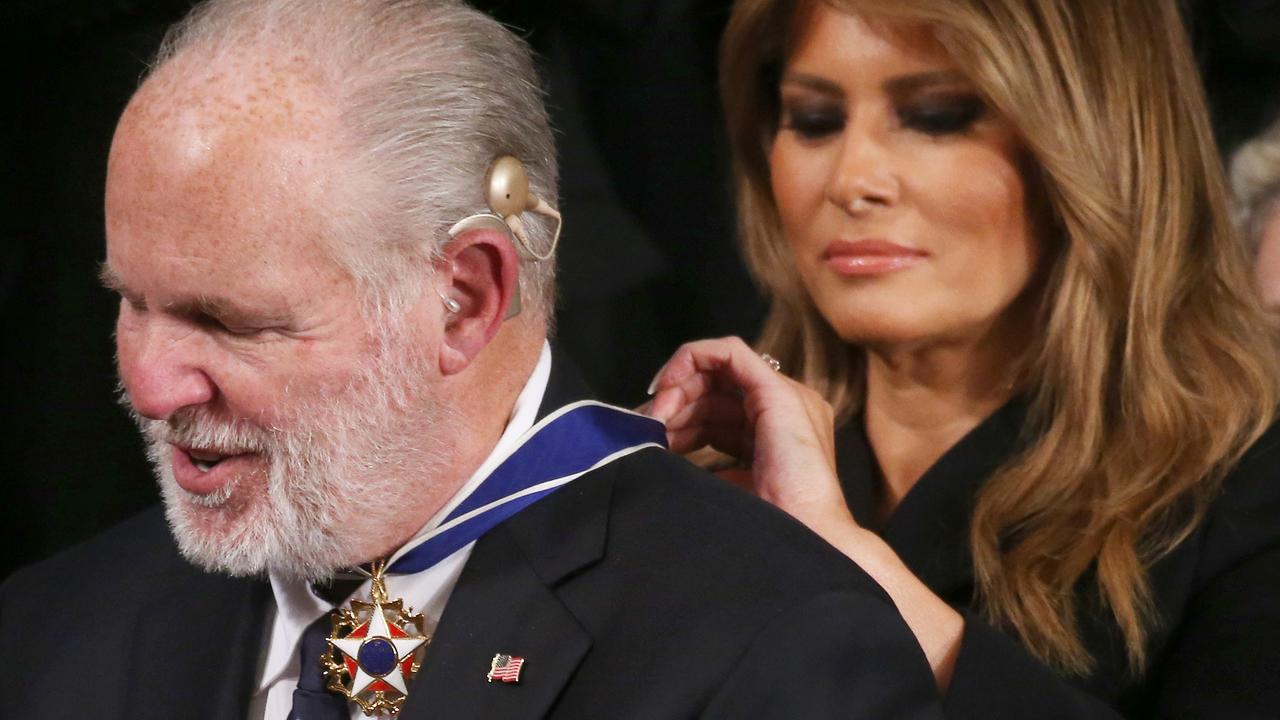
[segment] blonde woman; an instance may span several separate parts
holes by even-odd
[[[1268,129],[1245,144],[1235,153],[1231,165],[1231,182],[1238,208],[1238,219],[1247,247],[1252,254],[1255,280],[1265,304],[1274,309],[1280,309],[1280,119]]]
[[[1245,259],[1235,237],[1199,82],[1175,3],[1170,0],[850,0],[829,2],[738,1],[722,46],[722,87],[735,158],[745,254],[771,300],[771,313],[755,350],[734,339],[695,342],[681,348],[656,377],[651,412],[667,421],[672,445],[686,452],[708,444],[740,462],[734,478],[808,525],[872,574],[892,594],[930,661],[951,717],[1274,717],[1280,705],[1280,430],[1272,427],[1278,403],[1277,342],[1251,289]]]

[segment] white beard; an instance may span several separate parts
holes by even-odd
[[[282,427],[264,427],[245,419],[221,420],[206,406],[185,407],[165,421],[150,420],[133,413],[145,437],[166,506],[166,515],[182,555],[199,566],[232,575],[257,575],[265,572],[309,580],[321,579],[383,551],[398,515],[429,500],[448,460],[445,450],[452,407],[433,397],[420,360],[400,341],[386,340],[383,351],[358,370],[340,392],[315,391],[319,399],[305,401],[288,413]],[[245,473],[211,494],[197,495],[180,488],[173,474],[170,443],[260,454],[265,468]]]

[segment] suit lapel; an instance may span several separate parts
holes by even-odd
[[[590,636],[555,591],[561,581],[598,561],[604,553],[612,488],[608,466],[579,479],[507,520],[479,539],[446,606],[419,676],[415,679],[402,717],[406,720],[424,720],[435,717],[464,718],[541,718],[547,714],[593,643]],[[587,396],[585,387],[565,358],[556,353],[539,417],[565,404]],[[519,683],[488,682],[486,678],[494,655],[502,652],[526,659]]]
[[[197,720],[230,720],[244,717],[252,692],[262,645],[264,616],[270,592],[265,582],[204,574],[185,564],[170,571],[179,577],[156,579],[156,586],[176,589],[143,606],[138,617],[130,666],[131,683],[126,694],[131,718],[172,718],[177,707],[182,717]]]
[[[407,720],[434,718],[544,718],[590,648],[591,638],[522,554],[523,549],[506,543],[511,539],[504,528],[497,528],[478,543],[449,601],[427,654],[422,673],[415,680],[403,716]],[[519,683],[487,682],[492,659],[499,652],[526,658]]]

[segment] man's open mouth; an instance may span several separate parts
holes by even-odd
[[[194,466],[202,472],[207,472],[227,458],[234,457],[234,454],[230,454],[211,450],[193,448],[189,448],[185,450],[190,457]]]

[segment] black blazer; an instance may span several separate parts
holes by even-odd
[[[931,674],[920,650],[886,595],[861,571],[787,516],[664,452],[646,449],[581,478],[503,523],[479,540],[447,605],[401,718],[408,718],[925,718],[941,716]],[[200,571],[178,557],[158,508],[48,561],[17,572],[0,589],[0,716],[7,718],[240,718],[245,714],[262,650],[270,589],[262,580],[232,579]],[[556,357],[543,411],[583,396],[562,356]],[[520,684],[487,683],[490,660],[499,651],[527,658]]]
[[[1227,479],[1222,493],[1198,531],[1150,570],[1154,603],[1163,622],[1148,639],[1149,668],[1138,676],[1129,673],[1119,630],[1101,612],[1085,611],[1081,634],[1099,664],[1088,678],[1062,678],[1029,655],[1015,639],[977,618],[968,531],[976,492],[987,477],[1020,448],[1026,405],[1014,400],[974,429],[926,472],[879,531],[910,568],[935,592],[966,615],[966,629],[944,706],[947,718],[1280,718],[1280,424],[1269,429]],[[847,501],[858,521],[871,528],[878,470],[859,421],[837,432],[838,468]],[[1089,608],[1091,578],[1085,577],[1077,597]]]

